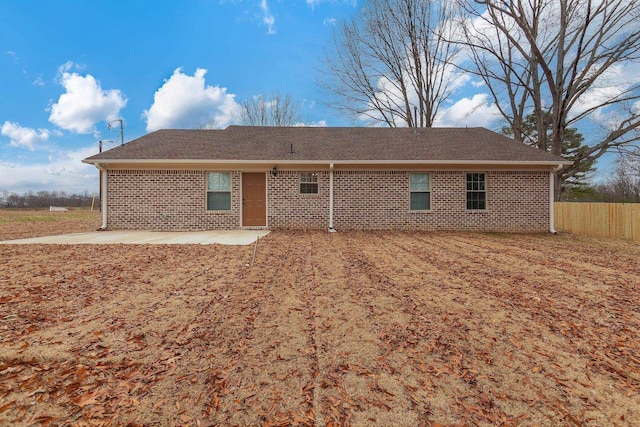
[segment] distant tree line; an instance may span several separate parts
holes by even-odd
[[[640,203],[640,148],[632,155],[622,156],[618,161],[614,170],[605,183],[598,185],[595,189],[598,196],[599,200],[607,202],[630,203]]]
[[[41,191],[35,192],[31,191],[21,194],[4,190],[0,192],[0,208],[43,208],[52,206],[67,207],[90,207],[93,200],[93,195],[86,191],[78,194],[70,194],[63,191]],[[95,206],[99,206],[99,201],[96,195]]]

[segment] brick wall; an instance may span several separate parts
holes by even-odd
[[[466,211],[466,173],[456,171],[431,171],[431,209],[427,211],[410,211],[409,206],[409,171],[334,171],[334,225],[337,230],[356,229],[407,229],[530,232],[548,232],[549,220],[548,172],[486,172],[487,209],[483,211]],[[206,212],[206,171],[109,171],[107,181],[108,227],[115,229],[182,230],[232,229],[240,228],[240,171],[232,172],[232,206],[229,212]],[[269,228],[326,229],[329,223],[329,171],[319,171],[318,194],[299,194],[299,172],[280,170],[276,176],[267,175],[267,223]]]
[[[486,172],[487,204],[485,211],[466,211],[466,173],[455,171],[430,171],[431,187],[431,209],[427,211],[410,211],[409,206],[409,172],[389,171],[335,171],[334,176],[334,225],[336,229],[407,229],[530,232],[548,231],[549,221],[549,181],[547,172]]]
[[[269,176],[267,185],[268,191],[268,226],[272,229],[284,228],[305,229],[318,229],[327,228],[329,223],[329,171],[318,172],[318,194],[300,194],[300,177],[299,172],[289,171],[281,171],[275,176]]]
[[[240,210],[240,172],[232,172],[232,189],[231,210],[227,212],[207,212],[206,207],[206,171],[137,171],[118,170],[108,172],[107,183],[107,226],[111,229],[140,229],[160,231],[183,231],[217,229],[234,229],[240,226],[239,214]]]

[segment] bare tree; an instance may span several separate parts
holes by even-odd
[[[614,202],[621,202],[640,203],[640,157],[636,157],[624,155],[618,158],[615,168],[605,183],[599,186],[598,190],[606,200]]]
[[[291,126],[295,125],[301,121],[300,104],[294,100],[289,94],[283,97],[279,92],[274,92],[269,99],[265,99],[262,95],[244,101],[241,116],[241,120],[243,124],[251,126]]]
[[[334,46],[325,59],[326,66],[323,84],[337,97],[334,105],[355,119],[391,126],[426,127],[432,126],[441,105],[451,94],[460,75],[453,63],[458,50],[454,43],[447,41],[453,16],[452,1],[439,2],[419,0],[371,0],[366,3],[358,17],[343,24],[334,34]]]
[[[606,153],[616,148],[627,146],[640,139],[640,82],[637,78],[640,56],[640,1],[636,0],[461,0],[467,14],[458,27],[464,30],[465,36],[462,42],[473,60],[474,68],[467,68],[482,78],[516,140],[524,141],[531,136],[525,134],[525,118],[532,113],[538,126],[536,146],[557,155],[562,155],[563,141],[567,129],[587,120],[600,126],[602,130],[601,135],[596,135],[575,154],[573,165],[564,167],[557,172],[556,199],[560,196],[561,183],[583,170],[583,163],[592,163]],[[547,139],[544,129],[546,115],[551,116],[551,133]]]
[[[218,120],[214,117],[215,118],[212,118],[208,121],[204,121],[199,123],[194,126],[194,129],[203,130],[210,130],[221,129],[222,127]]]

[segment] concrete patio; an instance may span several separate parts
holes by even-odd
[[[184,232],[125,231],[100,231],[49,236],[12,240],[0,241],[0,244],[199,244],[248,245],[253,243],[259,238],[267,235],[270,230],[222,230],[218,231]]]

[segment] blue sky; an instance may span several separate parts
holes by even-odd
[[[31,1],[0,1],[0,187],[0,191],[94,191],[97,187],[95,168],[82,164],[80,160],[98,151],[98,140],[115,140],[119,135],[106,127],[108,119],[123,118],[125,142],[158,127],[192,127],[213,118],[223,127],[234,122],[230,117],[244,99],[278,90],[283,94],[289,93],[302,104],[304,120],[320,125],[343,126],[351,124],[322,103],[323,94],[317,82],[323,49],[331,39],[332,23],[356,12],[358,6],[355,1],[306,0],[118,1]]]
[[[110,0],[0,0],[0,192],[63,191],[70,193],[98,191],[97,169],[82,163],[82,159],[98,152],[98,140],[116,140],[120,136],[106,127],[112,119],[123,119],[125,142],[159,128],[193,128],[210,122],[221,128],[237,123],[240,103],[255,96],[266,96],[275,91],[293,96],[301,104],[304,123],[318,126],[347,126],[355,124],[324,103],[328,94],[318,85],[324,52],[331,45],[333,25],[356,14],[363,0],[187,0],[177,1]],[[461,76],[458,90],[443,105],[436,123],[440,126],[483,126],[494,129],[499,127],[497,111],[481,83],[468,76]],[[105,149],[113,147],[113,143],[105,143]]]

